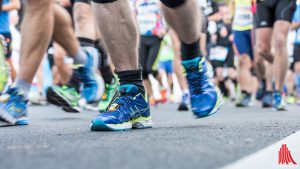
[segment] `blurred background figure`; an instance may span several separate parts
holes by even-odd
[[[0,33],[5,39],[6,43],[5,46],[6,44],[5,50],[6,48],[5,56],[10,68],[11,80],[14,81],[16,77],[16,72],[15,67],[11,58],[12,56],[12,41],[13,41],[10,27],[11,23],[10,22],[9,12],[12,11],[20,9],[21,5],[19,0],[3,0],[2,5],[2,10],[0,13]]]

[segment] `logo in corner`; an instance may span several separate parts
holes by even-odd
[[[288,165],[292,164],[293,165],[297,165],[297,164],[293,158],[290,151],[287,146],[286,144],[283,144],[280,149],[279,151],[279,155],[278,164],[281,165]]]

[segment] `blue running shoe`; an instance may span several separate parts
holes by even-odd
[[[286,104],[283,98],[282,99],[282,94],[280,92],[276,91],[275,91],[273,95],[273,106],[276,110],[281,111],[285,111],[286,109]]]
[[[80,65],[76,68],[74,70],[74,77],[76,77],[79,81],[83,83],[83,88],[81,92],[82,97],[88,102],[86,103],[93,103],[98,102],[101,98],[101,94],[99,84],[100,75],[97,74],[95,70],[95,66],[94,64],[99,62],[94,62],[94,59],[98,58],[98,52],[96,49],[89,47],[85,47],[83,48],[87,56],[87,60],[85,65]]]
[[[14,87],[11,87],[7,89],[7,91],[0,96],[0,121],[11,125],[28,125],[27,108],[27,102],[24,97],[18,90],[18,89]]]
[[[105,111],[93,119],[91,123],[91,131],[120,131],[129,130],[133,128],[140,129],[146,128],[150,128],[153,126],[152,121],[150,114],[150,110],[149,105],[142,94],[138,92],[138,88],[134,85],[124,85],[119,87],[119,89],[113,98],[111,102]]]
[[[194,59],[182,62],[184,68],[186,73],[186,77],[189,85],[190,95],[191,104],[193,113],[195,114],[197,118],[201,118],[209,116],[216,113],[219,110],[223,103],[223,98],[221,93],[219,89],[213,82],[212,74],[210,67],[206,62],[204,56],[201,60],[199,57]]]
[[[242,93],[240,99],[237,101],[236,106],[237,107],[241,107],[239,108],[245,107],[249,107],[251,103],[251,94],[246,93]]]
[[[262,103],[262,107],[265,108],[272,108],[273,106],[273,96],[271,91],[266,91],[264,97],[263,95]]]

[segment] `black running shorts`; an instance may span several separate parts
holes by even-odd
[[[279,20],[282,20],[290,22],[292,21],[292,19],[296,5],[296,0],[258,0],[257,3],[257,12],[255,18],[255,23],[257,28],[269,27],[273,27],[274,23]]]

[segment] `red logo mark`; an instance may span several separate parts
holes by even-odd
[[[283,144],[280,149],[279,154],[279,165],[288,165],[292,163],[293,165],[297,165],[297,164],[292,157],[291,153],[287,147],[287,145],[285,144]]]

